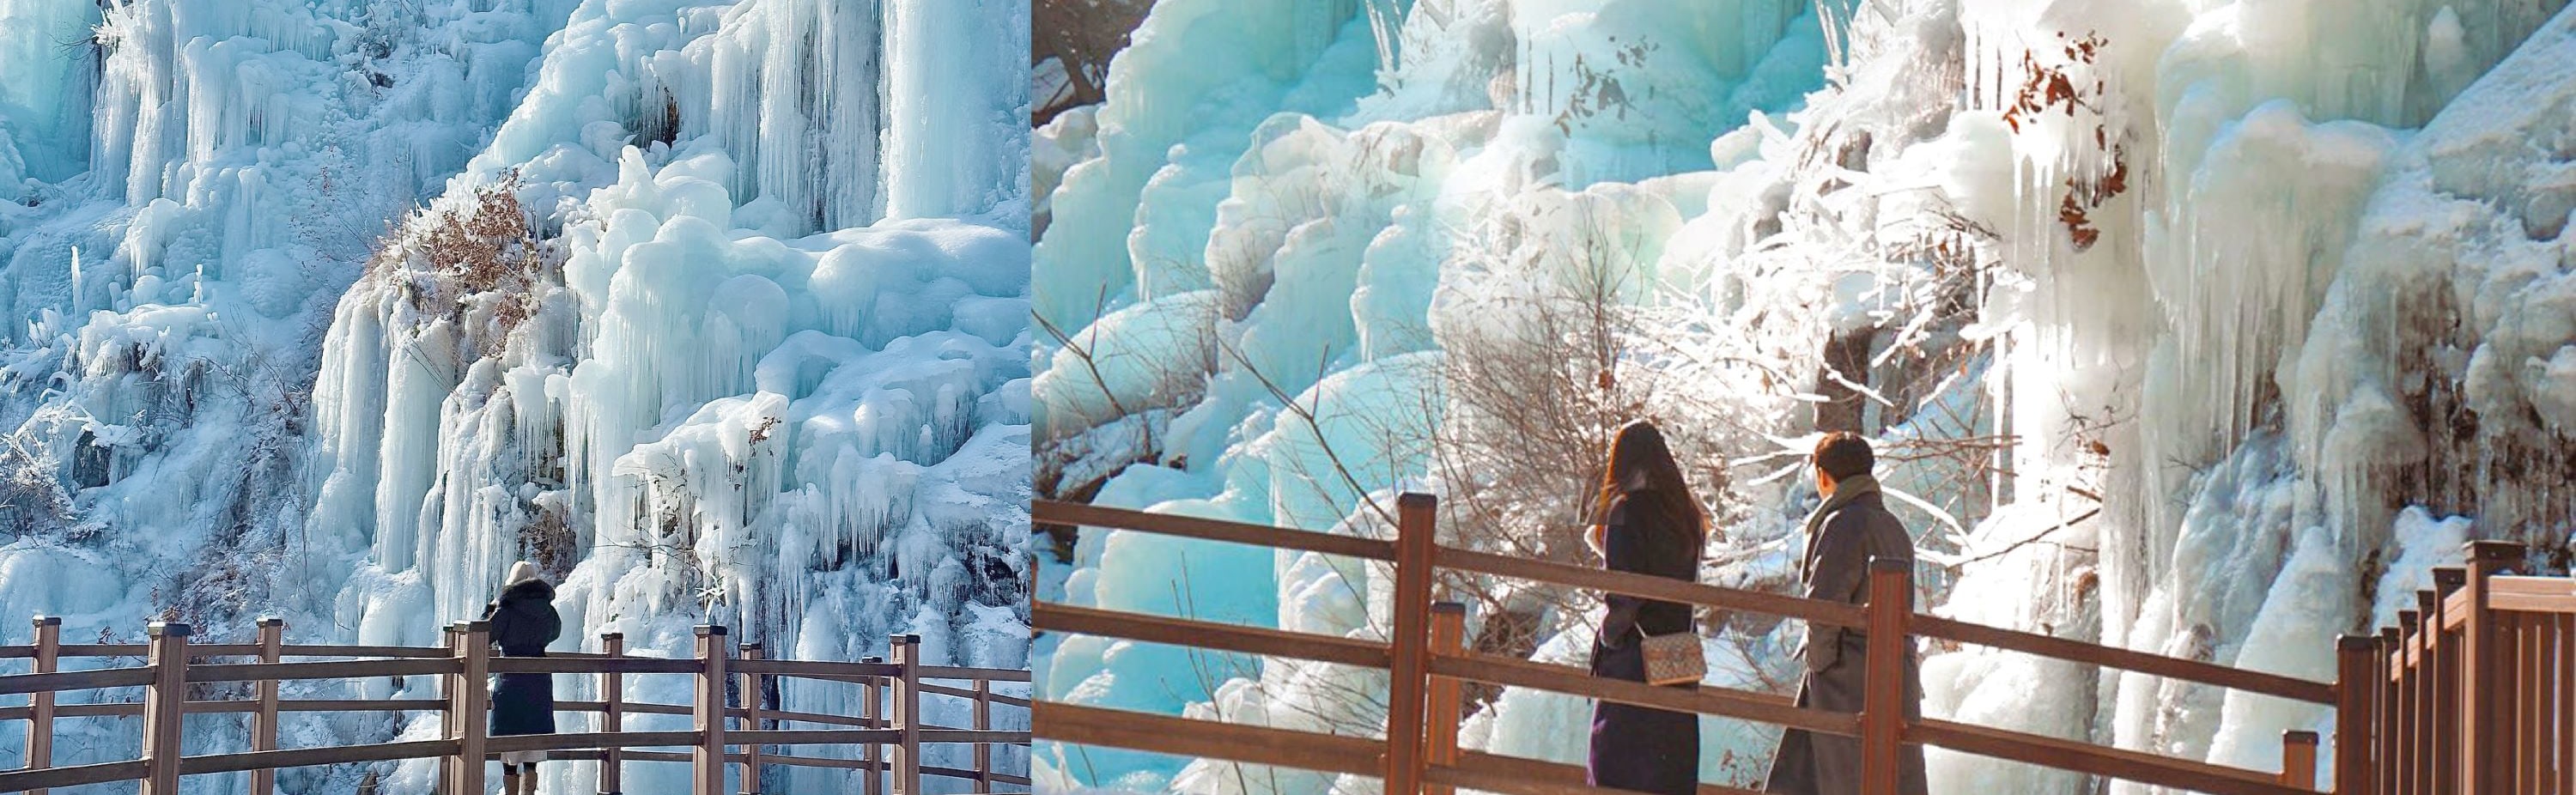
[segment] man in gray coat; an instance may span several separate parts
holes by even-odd
[[[1807,553],[1801,568],[1808,598],[1858,604],[1866,601],[1868,563],[1874,558],[1911,562],[1916,558],[1909,533],[1887,509],[1873,474],[1874,454],[1865,439],[1850,433],[1827,434],[1812,455],[1824,504],[1806,521]],[[1862,763],[1858,738],[1785,731],[1764,787],[1765,792],[1795,795],[1860,795]],[[1796,705],[1835,712],[1858,713],[1865,707],[1866,649],[1871,640],[1858,630],[1813,625],[1804,654],[1805,670]],[[1921,745],[1906,745],[1900,763],[1898,795],[1926,794],[1924,758]],[[1914,654],[1908,648],[1904,668],[1907,680],[1904,714],[1909,720],[1919,718],[1921,692]]]

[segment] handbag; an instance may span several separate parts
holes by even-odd
[[[1688,631],[1648,636],[1640,626],[1637,631],[1642,640],[1641,645],[1645,666],[1645,678],[1648,684],[1658,686],[1696,684],[1704,678],[1707,669],[1701,638],[1694,632]]]

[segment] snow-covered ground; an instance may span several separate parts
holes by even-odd
[[[2331,678],[2333,636],[2374,625],[2473,536],[2568,548],[2576,429],[2576,259],[2575,14],[2551,0],[1870,0],[1859,2],[1568,0],[1163,0],[1111,68],[1107,102],[1039,129],[1037,185],[1056,185],[1036,256],[1038,489],[1107,504],[1374,535],[1396,490],[1440,493],[1453,542],[1583,562],[1569,535],[1599,442],[1620,419],[1647,414],[1665,422],[1719,520],[1703,580],[1784,589],[1814,493],[1795,463],[1819,420],[1871,432],[1921,541],[1926,608],[1969,620],[2318,679]],[[1927,649],[1926,710],[1935,716],[2260,769],[2277,765],[2281,729],[2325,726],[2322,709],[1974,649]],[[1385,572],[1346,561],[1091,530],[1040,580],[1040,599],[1367,637],[1385,634]],[[1048,636],[1037,646],[1040,694],[1071,702],[1366,735],[1382,712],[1369,677],[1325,666],[1217,658],[1141,644]],[[1039,772],[1056,787],[1221,792],[1368,791],[1365,781],[1042,743]],[[1596,602],[1482,585],[1470,590],[1472,632],[1493,649],[1576,663]],[[1568,762],[1582,758],[1581,703],[1508,690],[1467,724],[1469,745]],[[1733,616],[1709,626],[1716,683],[1776,688],[1796,629]],[[1935,750],[1935,792],[2072,793],[2078,778]],[[1772,734],[1712,719],[1703,733],[1703,777],[1744,783],[1760,775]]]
[[[0,0],[0,430],[0,615],[62,614],[66,636],[132,638],[166,609],[213,640],[244,637],[259,614],[285,616],[296,640],[435,646],[441,624],[478,615],[510,561],[532,559],[559,580],[569,650],[618,630],[643,654],[687,654],[692,624],[718,622],[786,657],[841,660],[884,654],[889,634],[919,633],[933,662],[1013,668],[1026,663],[1030,420],[1027,4],[1008,0]],[[382,741],[434,731],[434,719],[350,714],[290,721],[289,746]],[[131,721],[71,721],[57,763],[131,758],[137,733]],[[794,684],[787,709],[852,711],[855,687]],[[849,791],[849,772],[781,770],[771,792]],[[283,771],[284,792],[346,791],[353,769]],[[240,748],[237,724],[191,721],[208,752]],[[433,763],[389,767],[391,791],[428,792]],[[636,792],[681,788],[672,766],[634,765]],[[590,788],[589,765],[553,765],[547,791]],[[685,687],[645,677],[638,697],[685,703]],[[241,776],[190,778],[191,791],[230,792]],[[935,748],[926,762],[964,766],[967,747]],[[963,726],[965,709],[950,704],[929,717]],[[26,642],[24,623],[0,626],[0,642]],[[373,681],[351,689],[382,697],[398,685]],[[19,736],[0,737],[0,759],[15,759]]]

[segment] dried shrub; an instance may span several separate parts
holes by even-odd
[[[2042,114],[2061,111],[2072,120],[2080,109],[2101,117],[2107,86],[2098,76],[2087,83],[2070,74],[2070,70],[2093,68],[2108,42],[2095,32],[2075,40],[2060,32],[2062,60],[2053,63],[2043,62],[2036,51],[2025,52],[2022,59],[2023,80],[2002,118],[2016,134]],[[2100,238],[2100,229],[2092,224],[2089,213],[2127,190],[2128,169],[2124,144],[2117,141],[2107,125],[2097,123],[2092,130],[2093,145],[2110,156],[2111,170],[2099,177],[2069,176],[2065,183],[2066,191],[2057,215],[2078,252],[2090,249]]]

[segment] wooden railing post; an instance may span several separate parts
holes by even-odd
[[[727,742],[725,737],[728,642],[726,626],[700,625],[695,628],[700,669],[693,705],[694,730],[700,736],[691,753],[692,769],[692,795],[722,795],[724,787]]]
[[[187,641],[192,629],[187,623],[154,622],[148,625],[148,663],[153,675],[145,694],[142,751],[147,771],[140,790],[143,795],[179,795],[182,731],[186,690]]]
[[[974,701],[973,705],[972,728],[979,731],[990,730],[991,680],[977,677],[973,682]],[[992,772],[991,761],[991,743],[978,743],[973,746],[974,770],[979,791],[991,791],[990,778]]]
[[[888,774],[882,763],[884,757],[881,744],[869,743],[862,745],[862,757],[866,773],[862,778],[862,795],[879,795],[882,791],[882,783]],[[882,715],[882,689],[878,678],[871,677],[861,681],[863,728],[870,729],[886,728]],[[884,662],[881,657],[867,657],[862,661],[871,664]]]
[[[2399,791],[2406,779],[2400,763],[2403,734],[2400,727],[2404,691],[2397,680],[2403,673],[2402,660],[2403,648],[2398,627],[2382,627],[2379,631],[2375,650],[2377,670],[2373,677],[2380,687],[2378,718],[2374,725],[2377,735],[2377,762],[2374,780],[2380,785],[2377,791],[2364,795],[2380,795]]]
[[[1910,561],[1874,558],[1869,563],[1868,600],[1866,606],[1865,701],[1861,716],[1862,792],[1893,793],[1899,791],[1907,686],[1907,661],[1912,643],[1907,628],[1913,593]]]
[[[1390,645],[1391,659],[1388,712],[1385,727],[1387,745],[1384,782],[1386,795],[1415,795],[1421,791],[1424,771],[1423,756],[1430,598],[1436,527],[1436,498],[1428,494],[1405,493],[1398,500]]]
[[[614,733],[623,731],[622,675],[612,670],[600,674],[599,690],[603,705],[600,731]],[[612,745],[601,750],[599,759],[598,788],[600,795],[622,795],[622,748]],[[602,652],[611,660],[623,657],[624,645],[622,632],[607,632],[600,635]]]
[[[892,657],[900,672],[892,684],[892,716],[899,738],[892,751],[893,770],[892,783],[894,795],[921,795],[921,769],[919,734],[921,727],[919,679],[920,656],[919,635],[900,635],[891,639]]]
[[[762,724],[762,674],[745,672],[742,676],[741,701],[745,710],[744,729],[756,732],[765,728]],[[740,795],[757,795],[761,791],[760,776],[762,766],[760,745],[745,744],[745,765],[739,789]],[[742,660],[763,660],[763,645],[755,642],[743,644],[739,647]]]
[[[2316,765],[2319,737],[2314,731],[2292,730],[2282,734],[2283,766],[2278,783],[2305,791],[2315,791]]]
[[[51,768],[52,722],[55,713],[55,692],[48,690],[30,693],[29,721],[25,745],[25,770]],[[38,616],[33,619],[33,674],[56,673],[60,648],[60,617]],[[26,795],[47,795],[47,789],[30,789]]]
[[[2402,791],[2410,793],[2430,793],[2436,777],[2432,751],[2438,744],[2430,727],[2435,708],[2427,696],[2432,654],[2423,635],[2424,623],[2419,610],[2399,610],[2398,618],[2401,636],[2398,657],[2402,662],[2412,654],[2413,662],[2401,667],[2401,692],[2398,716],[2402,737],[2400,756]],[[2444,770],[2443,778],[2454,774]]]
[[[485,621],[457,622],[454,637],[460,666],[452,692],[454,721],[448,728],[452,738],[458,740],[458,752],[454,760],[456,795],[482,795],[486,778],[487,723],[490,705],[488,689],[490,649],[489,623]]]
[[[2467,552],[2466,613],[2463,633],[2461,740],[2461,764],[2457,773],[2464,795],[2505,795],[2509,779],[2504,774],[2509,763],[2509,745],[2503,741],[2511,729],[2506,719],[2511,708],[2506,699],[2507,657],[2502,652],[2502,640],[2490,602],[2489,578],[2509,565],[2522,554],[2519,547],[2505,542],[2480,541],[2469,543]]]
[[[279,730],[278,721],[279,681],[272,679],[263,679],[254,684],[258,707],[252,716],[251,739],[253,752],[276,750]],[[282,651],[284,622],[282,618],[267,616],[256,621],[260,663],[270,664],[279,663]],[[272,767],[252,770],[250,795],[271,795],[274,791],[275,771]]]
[[[1426,702],[1426,767],[1455,767],[1459,759],[1457,742],[1460,716],[1461,685],[1458,679],[1434,675],[1429,681]],[[1433,657],[1455,657],[1464,653],[1465,604],[1455,602],[1440,602],[1431,606],[1429,654]],[[1428,795],[1452,795],[1455,787],[1426,783],[1423,791]]]
[[[2346,634],[2338,637],[2337,650],[2338,675],[2335,690],[2337,699],[2334,747],[2335,758],[2333,791],[2347,795],[2373,792],[2371,726],[2378,687],[2372,678],[2374,640],[2366,636]]]
[[[2456,732],[2446,728],[2458,719],[2457,669],[2459,645],[2448,641],[2443,603],[2434,592],[2419,590],[2417,594],[2419,700],[2421,715],[2414,719],[2426,740],[2425,757],[2429,766],[2428,791],[2441,792],[2457,768]]]

